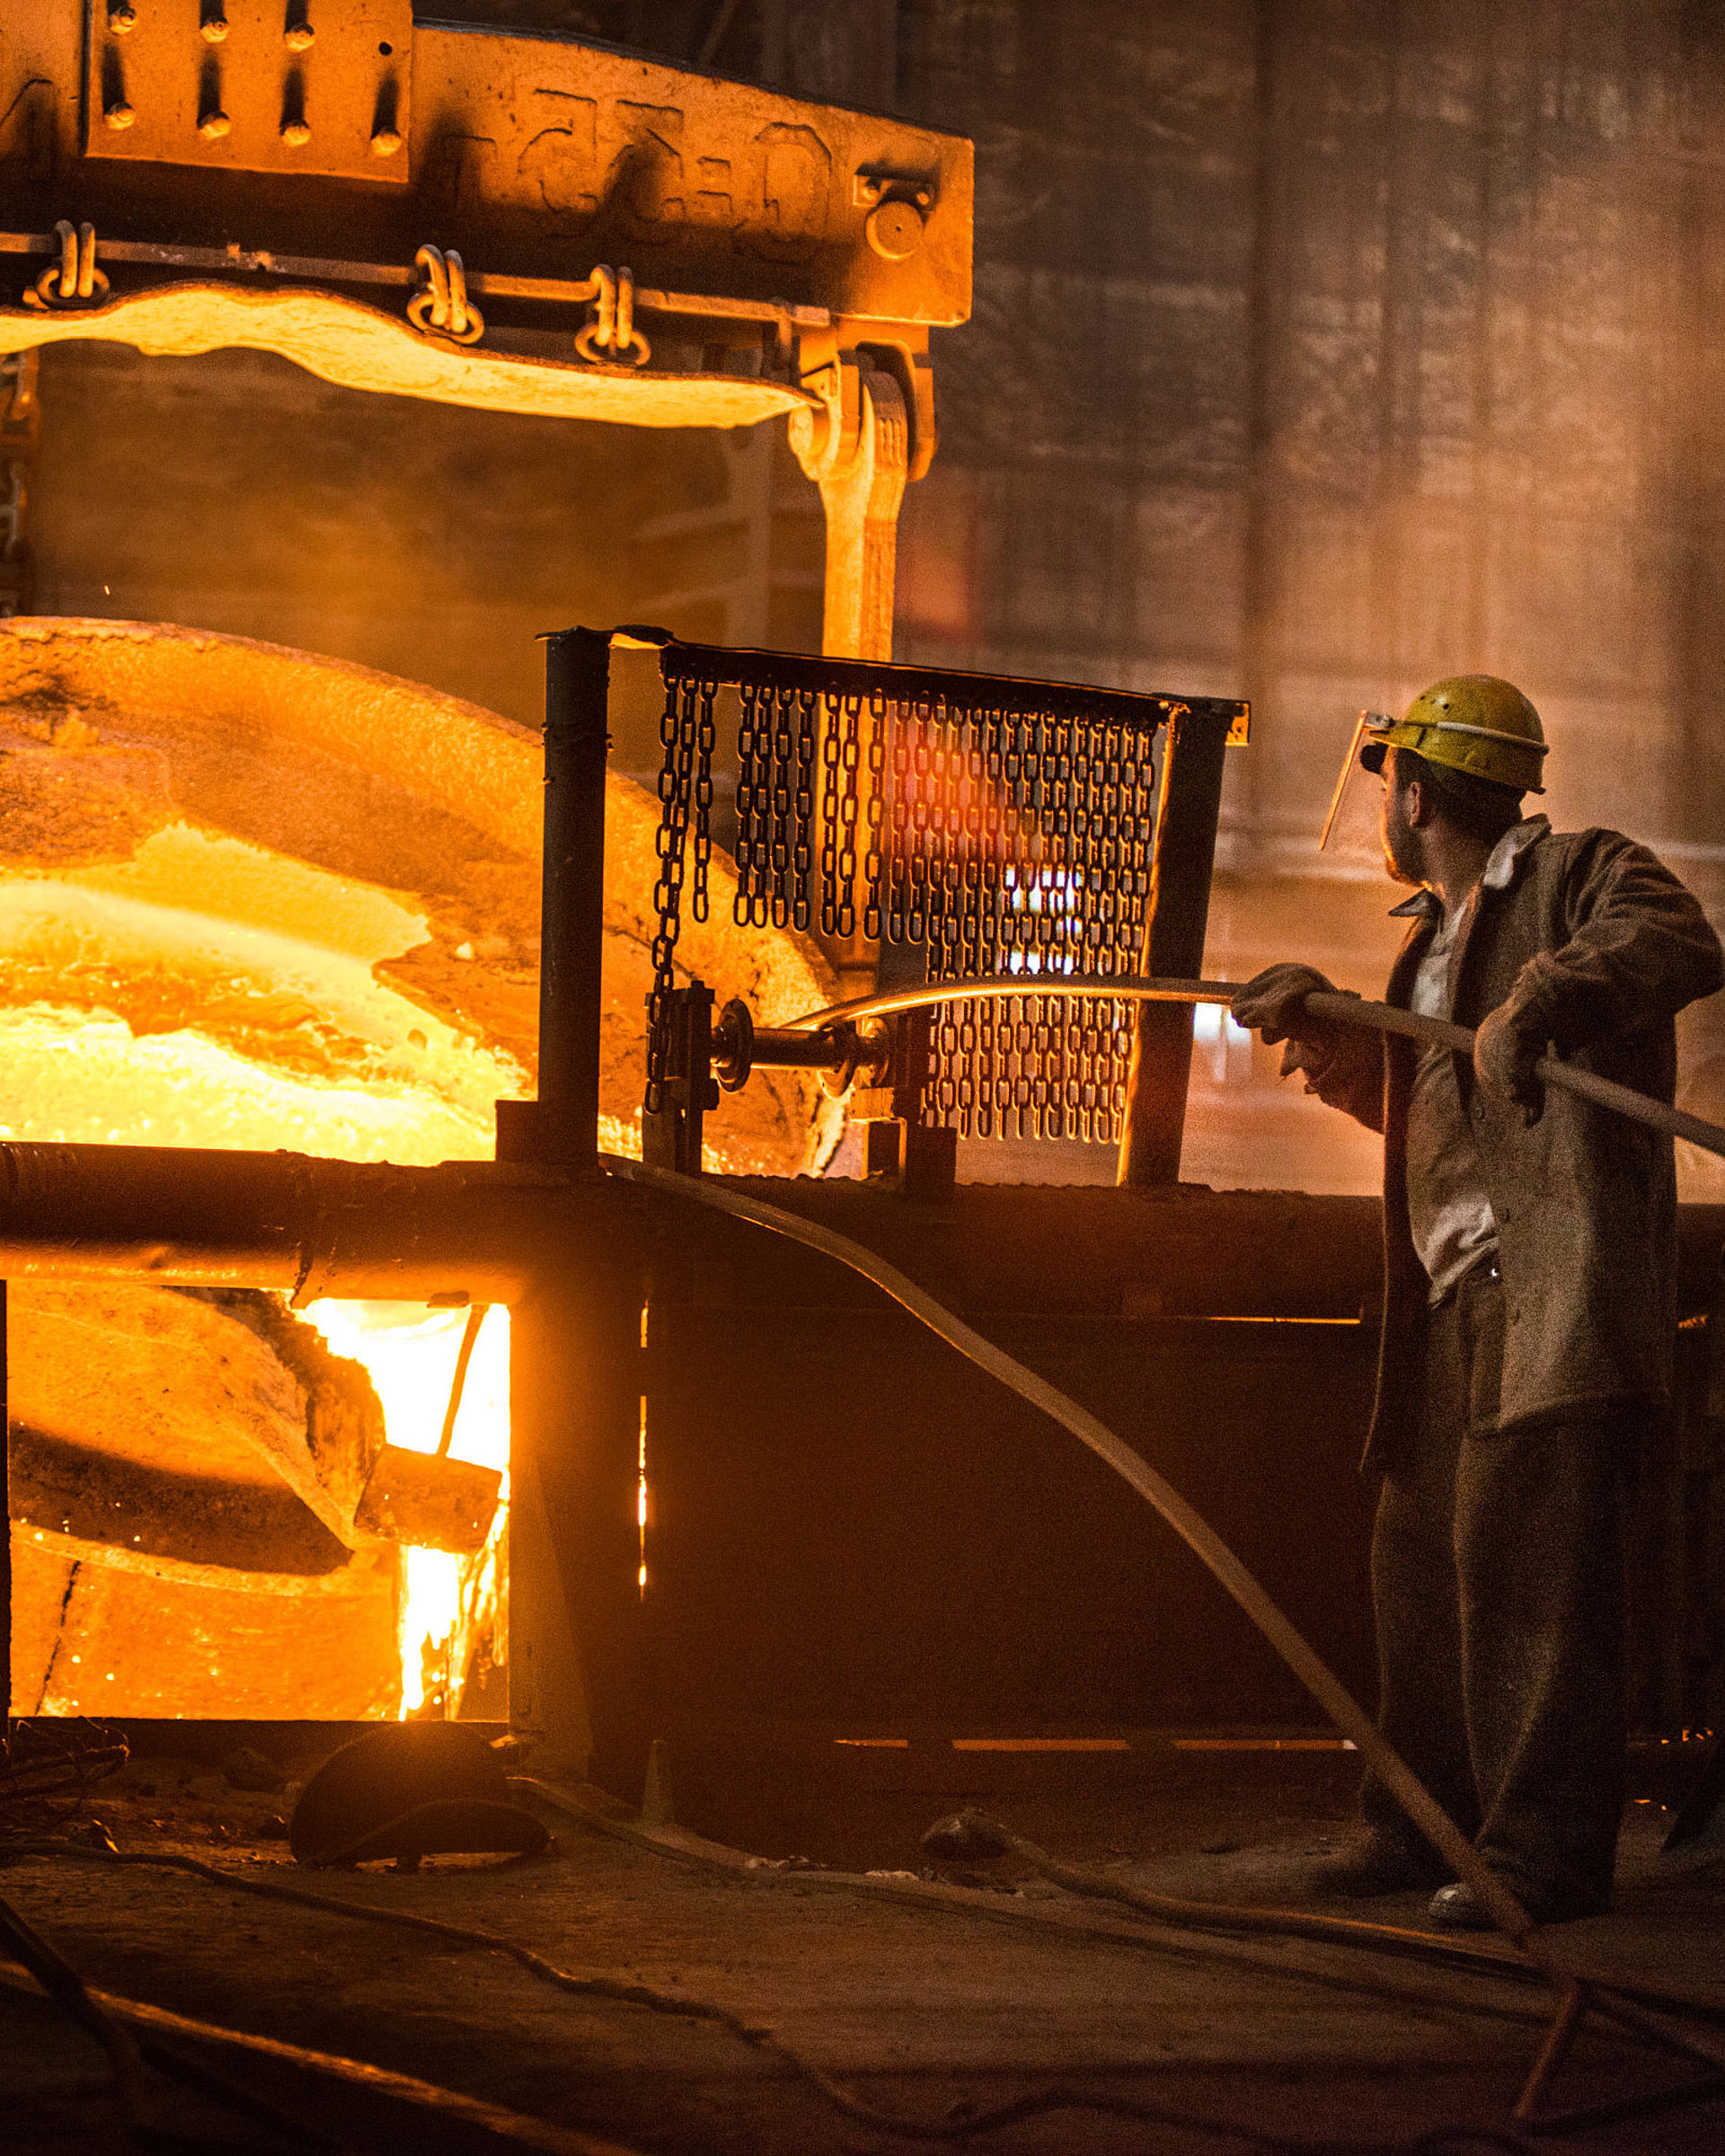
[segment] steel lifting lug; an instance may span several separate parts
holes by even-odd
[[[669,989],[653,1000],[661,1003],[662,1062],[655,1091],[643,1108],[642,1156],[648,1162],[695,1176],[701,1172],[703,1117],[719,1104],[720,1091],[712,1074],[712,990],[693,977],[686,987]]]

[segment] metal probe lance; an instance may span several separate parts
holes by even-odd
[[[809,1029],[943,1003],[1006,996],[1092,996],[1119,1000],[1230,1005],[1246,984],[1123,976],[1017,974],[938,983],[895,991],[831,1006],[791,1021],[789,1029]],[[1725,1159],[1725,1129],[1552,1056],[1538,1059],[1534,1073],[1540,1081]],[[1396,1035],[1472,1055],[1474,1037],[1471,1028],[1340,992],[1314,991],[1304,999],[1304,1008],[1316,1017],[1389,1035]]]

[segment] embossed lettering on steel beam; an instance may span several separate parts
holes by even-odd
[[[62,217],[117,237],[217,248],[237,234],[251,252],[406,261],[430,237],[473,268],[515,278],[566,276],[570,260],[632,268],[638,286],[825,306],[837,318],[913,329],[963,322],[970,301],[971,145],[949,134],[561,39],[411,21],[407,0],[0,0],[0,186],[13,229],[49,230]]]

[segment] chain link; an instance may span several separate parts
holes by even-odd
[[[928,795],[931,829],[919,835],[915,806],[890,819],[895,842],[911,849],[910,878],[925,879],[930,981],[1006,972],[1053,982],[1065,974],[1130,972],[1138,962],[1148,891],[1156,779],[1148,741],[1119,723],[1002,708],[949,713],[924,756],[915,741],[892,756],[893,773]],[[1118,1002],[1028,993],[994,1002],[937,1007],[924,1114],[966,1135],[1114,1141],[1120,1127],[1131,1040],[1131,1006]],[[906,906],[906,933],[913,930],[915,906]]]
[[[788,897],[792,925],[800,932],[808,930],[810,921],[810,894],[815,778],[818,758],[817,729],[818,701],[814,690],[796,691],[797,717],[793,797],[795,820],[791,882]]]
[[[772,700],[772,724],[769,737],[770,859],[773,923],[781,929],[788,924],[792,910],[790,893],[792,844],[791,776],[792,737],[790,724],[791,694],[775,689]]]
[[[838,835],[841,776],[839,732],[836,701],[827,698],[820,734],[820,787],[818,804],[820,835],[819,882],[820,886],[819,919],[822,935],[831,938],[837,934],[839,912]]]
[[[747,682],[740,688],[741,713],[739,738],[739,771],[736,798],[738,826],[736,853],[738,888],[732,915],[738,925],[765,926],[770,912],[769,883],[770,872],[768,826],[770,805],[766,773],[770,747],[769,720],[763,709],[764,691]]]
[[[882,853],[887,737],[889,729],[889,707],[885,697],[878,693],[870,697],[866,754],[867,797],[865,816],[866,848],[864,865],[864,936],[871,941],[882,941]]]
[[[819,919],[823,936],[848,941],[855,935],[856,920],[857,845],[860,809],[862,696],[848,694],[827,695],[819,718],[820,793]]]
[[[840,779],[837,927],[838,936],[848,940],[855,934],[861,742],[862,697],[849,694],[842,700],[843,731],[839,749]],[[839,713],[834,712],[836,732]]]
[[[668,1038],[669,994],[675,985],[675,953],[681,925],[681,901],[692,811],[694,816],[695,871],[690,907],[696,920],[706,920],[712,753],[715,737],[712,706],[718,685],[714,681],[668,681],[659,729],[663,759],[657,788],[662,811],[655,846],[659,868],[652,898],[658,923],[652,945],[653,984],[648,1001],[646,1109],[656,1113],[663,1107]]]
[[[698,714],[694,756],[694,882],[691,907],[694,919],[704,923],[709,916],[709,876],[712,847],[710,828],[713,791],[712,767],[716,738],[716,725],[713,708],[718,685],[711,680],[698,684]]]
[[[1022,976],[1023,992],[987,1002],[936,1006],[931,1015],[931,1065],[921,1113],[969,1136],[1114,1140],[1120,1127],[1131,1037],[1131,1005],[1058,993],[1062,976],[1132,972],[1139,958],[1148,897],[1157,773],[1149,735],[1120,720],[1001,701],[972,706],[890,695],[885,688],[818,688],[741,680],[738,747],[735,921],[741,926],[818,929],[828,939],[862,935],[888,945],[924,946],[930,982],[996,974]],[[706,919],[717,682],[676,679],[668,685],[660,733],[664,753],[649,1056],[649,1106],[659,1105],[664,1079],[664,999],[671,986],[691,822],[694,866],[690,912]]]

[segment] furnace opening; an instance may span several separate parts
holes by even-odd
[[[534,1095],[537,1010],[540,754],[530,731],[411,683],[296,651],[162,625],[31,620],[0,628],[0,746],[6,756],[9,808],[0,854],[0,1141],[253,1152],[422,1167],[494,1156],[497,1103]],[[464,1280],[435,1281],[443,1304],[322,1300],[194,1269],[195,1287],[150,1279],[146,1254],[136,1278],[13,1277],[9,1284],[11,1515],[14,1563],[12,1710],[26,1715],[326,1721],[507,1715],[509,1312],[491,1308],[475,1335],[447,1456],[503,1477],[472,1546],[429,1547],[407,1516],[373,1507],[380,1455],[437,1452],[466,1318]],[[609,785],[601,1145],[638,1153],[650,921],[637,900],[658,820],[651,799],[621,778]],[[715,923],[689,940],[691,964],[786,1017],[830,1000],[831,976],[798,939],[733,929],[730,865],[715,856]],[[810,1078],[786,1073],[728,1118],[714,1165],[792,1172],[829,1152],[840,1116]]]
[[[498,1469],[504,1474],[501,1501],[482,1549],[469,1555],[410,1543],[401,1547],[401,1718],[500,1719],[507,1718],[508,1474],[509,1445],[509,1312],[496,1306],[484,1312],[465,1377],[448,1450],[449,1458]],[[438,1449],[467,1313],[407,1303],[319,1301],[304,1312],[335,1354],[363,1364],[381,1402],[390,1444],[429,1456]]]

